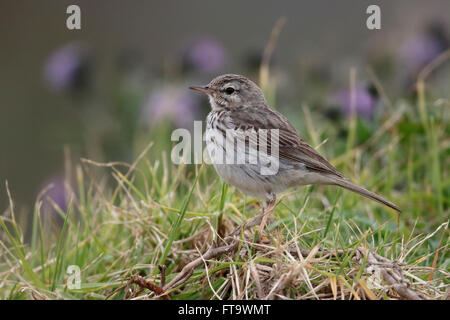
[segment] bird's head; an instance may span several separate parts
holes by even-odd
[[[207,85],[202,87],[196,86],[190,87],[190,89],[202,92],[208,95],[211,106],[213,110],[218,110],[224,108],[236,108],[243,105],[251,106],[266,103],[264,96],[261,90],[254,82],[243,76],[232,74],[227,74],[216,77]]]

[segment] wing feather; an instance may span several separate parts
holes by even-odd
[[[344,176],[312,147],[303,139],[299,136],[296,130],[286,117],[275,110],[267,107],[252,107],[244,106],[227,112],[227,116],[236,129],[249,130],[253,128],[257,133],[259,129],[279,129],[279,156],[280,158],[304,164],[310,170],[342,177]],[[271,139],[267,138],[268,150],[270,153],[271,143]]]

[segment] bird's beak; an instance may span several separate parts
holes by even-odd
[[[212,92],[212,90],[208,87],[207,86],[203,87],[193,86],[188,87],[193,90],[199,91],[207,94],[211,94]]]

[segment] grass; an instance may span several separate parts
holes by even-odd
[[[154,291],[141,289],[128,281],[134,275],[142,276],[150,283],[160,287],[173,280],[192,261],[199,261],[185,282],[168,289],[171,299],[388,299],[415,298],[448,299],[449,285],[449,238],[448,225],[450,201],[449,150],[450,104],[449,100],[428,98],[426,88],[423,82],[419,87],[417,99],[392,101],[385,97],[393,107],[372,129],[354,115],[350,120],[350,131],[345,138],[336,138],[333,127],[304,107],[303,122],[297,124],[309,141],[313,141],[338,169],[358,183],[385,196],[399,205],[404,211],[400,217],[394,212],[357,195],[331,187],[311,186],[286,192],[281,198],[264,235],[269,244],[255,244],[256,228],[242,232],[236,245],[222,254],[213,254],[212,250],[218,246],[234,244],[224,236],[259,213],[259,203],[220,181],[211,166],[173,166],[166,155],[152,156],[153,145],[146,147],[133,164],[115,163],[102,164],[87,160],[81,161],[67,178],[67,188],[72,198],[65,213],[54,204],[53,219],[44,210],[39,198],[33,213],[31,239],[25,240],[26,228],[15,220],[13,199],[8,190],[10,206],[0,219],[0,299],[139,299],[158,298]],[[81,284],[80,288],[70,288],[71,276],[66,270],[73,265],[80,267]],[[370,134],[364,139],[360,139],[368,129]],[[159,265],[166,266],[163,276]]]

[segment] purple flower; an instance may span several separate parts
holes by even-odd
[[[209,37],[204,37],[194,40],[188,47],[185,51],[184,56],[185,63],[188,67],[201,72],[207,73],[211,73],[216,72],[223,68],[225,64],[226,56],[225,51],[221,43],[214,39]]]
[[[54,176],[45,181],[41,188],[40,187],[40,192],[44,192],[40,195],[42,202],[42,212],[50,212],[54,210],[55,203],[63,212],[67,212],[69,200],[66,188],[65,181],[64,177],[60,176]]]
[[[48,58],[45,64],[43,72],[44,80],[51,89],[57,91],[62,91],[70,89],[81,89],[86,83],[88,79],[89,67],[88,55],[85,49],[81,46],[73,42],[55,50]]]
[[[59,207],[62,212],[67,212],[68,207],[69,203],[69,196],[64,177],[62,176],[53,176],[48,179],[44,182],[39,190],[39,201],[42,201],[41,214],[44,220],[49,221],[55,218],[54,222],[61,223],[61,217],[55,209],[55,205]]]
[[[200,109],[200,103],[197,97],[189,92],[188,91],[187,86],[171,86],[169,87],[156,89],[153,93],[151,93],[144,106],[142,114],[143,120],[146,123],[152,125],[166,121],[171,121],[176,127],[191,128],[193,125],[194,120],[199,119]]]
[[[373,92],[364,85],[357,85],[355,89],[354,95],[355,99],[354,104],[355,113],[360,116],[366,117],[370,117],[374,114],[377,98]],[[350,89],[342,89],[336,93],[333,97],[334,102],[343,108],[343,110],[348,116],[351,112],[352,94]]]
[[[442,52],[449,48],[449,42],[445,33],[445,30],[441,24],[433,24],[428,27],[426,31],[412,36],[406,39],[399,48],[399,55],[401,60],[412,73],[416,73],[426,65],[436,58]]]

